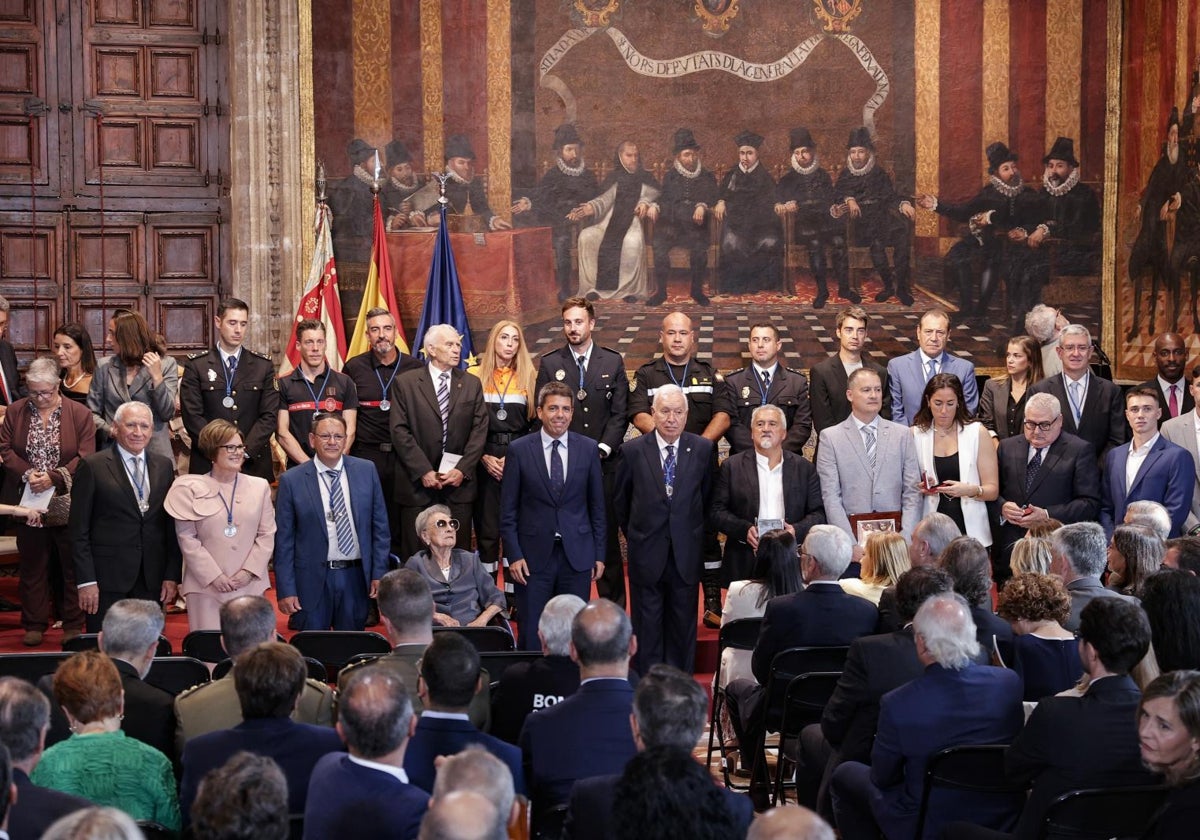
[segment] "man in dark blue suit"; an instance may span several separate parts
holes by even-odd
[[[355,669],[348,677],[339,699],[339,720],[335,727],[347,746],[349,754],[331,753],[319,760],[311,775],[304,817],[305,840],[339,840],[356,837],[369,837],[379,840],[416,840],[430,794],[409,783],[403,767],[405,748],[417,724],[405,682],[386,667],[372,664]]]
[[[566,802],[577,779],[620,773],[636,750],[629,724],[634,690],[628,681],[629,659],[637,651],[630,620],[622,609],[606,599],[596,599],[577,614],[572,625],[571,655],[580,665],[581,686],[576,693],[557,704],[529,715],[519,738],[531,798],[539,812]]]
[[[329,752],[343,752],[342,740],[331,728],[293,722],[290,717],[306,684],[307,670],[304,660],[296,648],[279,642],[267,642],[239,656],[234,673],[235,685],[244,721],[233,728],[199,735],[187,743],[183,752],[180,804],[186,826],[200,782],[209,771],[222,766],[230,757],[243,750],[272,758],[279,765],[287,781],[289,813],[304,813],[310,774],[318,760]]]
[[[8,813],[8,834],[11,840],[36,840],[58,818],[94,804],[85,799],[33,784],[29,777],[41,758],[49,723],[50,701],[30,683],[16,677],[2,677],[0,681],[0,744],[8,750],[12,765],[12,781],[17,787],[17,800]]]
[[[973,660],[980,650],[968,603],[956,593],[929,598],[918,611],[913,622],[917,654],[925,669],[924,675],[883,696],[870,766],[859,762],[845,762],[834,773],[832,783],[833,805],[840,834],[846,840],[878,837],[881,831],[888,840],[913,839],[928,759],[944,748],[960,745],[1010,743],[1023,724],[1022,689],[1020,677],[1011,670],[975,664]],[[960,818],[993,828],[1007,828],[1012,824],[1024,798],[1020,793],[1012,802],[997,801],[997,797],[940,788],[932,793],[922,838],[937,838],[943,825]]]
[[[501,489],[501,537],[509,559],[509,573],[520,588],[517,592],[520,644],[523,650],[538,650],[536,630],[542,609],[551,597],[567,592],[588,600],[591,581],[600,579],[605,565],[606,515],[602,473],[597,444],[586,436],[569,431],[573,412],[571,389],[561,382],[550,382],[539,388],[537,413],[542,425],[540,433],[515,440],[508,450]]]
[[[1131,441],[1109,450],[1104,459],[1100,522],[1109,537],[1114,527],[1124,520],[1127,506],[1132,501],[1148,500],[1160,503],[1167,509],[1171,519],[1170,537],[1180,537],[1184,522],[1190,512],[1195,485],[1196,468],[1189,452],[1160,435],[1158,426],[1161,410],[1156,389],[1142,384],[1131,389],[1125,395],[1126,417],[1133,434]]]
[[[364,630],[370,597],[375,597],[379,580],[387,570],[390,536],[387,512],[377,471],[371,461],[343,455],[346,439],[346,422],[339,413],[317,414],[308,439],[317,457],[280,475],[276,504],[277,529],[274,558],[278,604],[283,615],[301,614],[296,630]]]
[[[657,748],[673,750],[689,757],[700,738],[706,722],[708,704],[707,695],[691,675],[664,664],[655,664],[639,682],[635,692],[630,723],[635,743],[639,752]],[[580,779],[572,789],[565,833],[573,840],[603,840],[615,836],[616,790],[621,774]],[[753,816],[752,801],[746,796],[721,787],[726,808],[738,824],[740,837],[746,831]]]
[[[712,441],[685,431],[689,404],[680,386],[668,385],[656,389],[651,410],[656,430],[623,444],[618,467],[614,509],[627,540],[631,619],[640,646],[634,661],[637,672],[644,673],[653,665],[663,661],[690,674],[693,670],[697,634],[698,588],[702,570],[702,546],[711,477]]]
[[[404,768],[412,784],[432,794],[436,775],[435,759],[439,756],[455,755],[470,744],[479,744],[506,763],[512,775],[516,792],[525,795],[521,755],[519,748],[480,731],[469,720],[468,711],[471,701],[481,688],[481,671],[479,654],[471,643],[462,636],[452,633],[438,633],[422,654],[417,690],[424,707],[405,754]]]

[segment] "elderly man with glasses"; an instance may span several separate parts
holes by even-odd
[[[1085,440],[1063,430],[1062,406],[1053,394],[1039,393],[1030,396],[1026,406],[1022,435],[1014,435],[1001,441],[998,451],[1000,481],[999,502],[1001,521],[997,543],[1001,550],[994,569],[994,578],[999,585],[1011,575],[1008,562],[1013,544],[1024,536],[1028,528],[1052,518],[1066,524],[1097,519],[1100,509],[1100,478],[1094,450]]]

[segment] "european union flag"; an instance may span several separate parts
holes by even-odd
[[[442,323],[454,326],[462,337],[462,349],[460,367],[464,368],[476,362],[460,283],[451,244],[446,215],[446,204],[440,204],[440,220],[426,294],[413,345],[423,354],[424,336],[429,327]]]

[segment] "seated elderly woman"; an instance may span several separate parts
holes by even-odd
[[[124,711],[124,696],[120,674],[111,659],[97,651],[88,651],[72,656],[60,665],[53,678],[53,693],[66,715],[73,735],[47,749],[31,776],[33,783],[118,808],[137,820],[150,820],[175,831],[180,829],[181,817],[171,762],[163,753],[137,740],[127,737],[120,727]]]
[[[459,522],[451,518],[449,507],[438,504],[426,508],[416,517],[415,528],[418,536],[427,547],[407,560],[404,567],[422,574],[430,586],[435,604],[434,622],[446,626],[484,626],[505,607],[505,598],[483,566],[475,553],[455,547]]]
[[[1026,573],[1013,577],[1000,593],[997,613],[1011,623],[1015,634],[1011,666],[1024,680],[1024,701],[1033,702],[1068,689],[1075,685],[1083,672],[1077,641],[1072,633],[1061,626],[1070,613],[1070,597],[1063,583],[1055,576]]]

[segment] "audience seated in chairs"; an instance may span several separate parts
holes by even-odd
[[[8,812],[7,830],[10,840],[36,840],[58,818],[91,805],[86,799],[35,785],[29,779],[42,756],[45,737],[49,724],[50,701],[30,683],[15,677],[2,677],[0,681],[0,745],[7,749],[12,768],[12,784],[16,785],[17,799]],[[0,785],[0,790],[7,790],[7,785]]]
[[[306,684],[307,668],[301,654],[292,646],[277,642],[267,642],[241,654],[233,672],[233,679],[243,718],[235,727],[198,736],[187,742],[182,755],[181,807],[186,819],[201,779],[212,769],[219,767],[235,754],[244,750],[276,760],[287,780],[289,813],[304,812],[309,778],[318,760],[326,754],[344,750],[336,731],[326,727],[294,722],[291,718]]]
[[[72,736],[47,750],[31,776],[33,783],[86,798],[98,804],[119,807],[134,818],[153,821],[178,832],[181,823],[175,778],[170,760],[161,752],[120,731],[121,719],[126,710],[121,676],[113,662],[97,650],[74,655],[60,666],[53,679],[54,696],[66,713]]]
[[[176,760],[174,696],[143,681],[151,669],[164,625],[162,607],[157,602],[133,599],[123,599],[115,603],[105,615],[99,640],[100,648],[116,667],[124,695],[125,715],[119,725],[127,735],[156,749],[172,760]],[[51,729],[47,737],[47,747],[60,742],[70,734],[67,721],[57,703],[52,705]],[[51,677],[39,681],[39,686],[49,697],[53,697]]]
[[[200,782],[191,813],[191,839],[196,840],[285,840],[289,837],[288,784],[283,772],[272,758],[240,750],[225,763],[207,772]]]
[[[703,689],[691,676],[665,664],[654,665],[639,682],[635,692],[630,725],[639,754],[653,750],[662,752],[663,769],[680,758],[699,766],[692,756],[692,751],[700,739],[707,715],[707,698]],[[601,840],[615,836],[632,836],[616,830],[625,801],[617,798],[617,790],[623,783],[621,773],[578,780],[572,790],[566,824],[566,834],[574,840]],[[663,822],[659,830],[678,832],[673,836],[691,836],[689,821],[698,817],[712,819],[730,828],[733,833],[713,836],[743,836],[753,814],[749,798],[712,784],[710,778],[707,788],[692,789],[694,799],[684,807],[687,817],[668,809],[655,815],[642,815]],[[667,800],[663,805],[683,804]]]
[[[496,808],[497,816],[491,837],[504,838],[511,829],[519,828],[518,822],[525,814],[515,792],[512,776],[506,764],[481,746],[472,745],[445,759],[438,768],[431,801],[431,809],[440,800],[455,793],[470,792],[480,795]]]
[[[1104,587],[1100,579],[1107,563],[1107,541],[1102,527],[1096,522],[1077,522],[1061,527],[1052,534],[1052,556],[1051,573],[1062,579],[1071,597],[1071,609],[1069,617],[1062,625],[1071,632],[1078,630],[1080,613],[1087,603],[1098,597],[1134,598]]]
[[[417,723],[404,681],[385,665],[372,663],[351,671],[340,694],[337,730],[347,746],[349,754],[331,752],[318,761],[310,780],[304,818],[304,836],[313,840],[336,840],[355,836],[400,840],[414,840],[427,807],[428,793],[409,783],[403,767],[405,749]]]
[[[422,575],[410,569],[397,569],[389,572],[380,580],[377,597],[383,630],[393,647],[393,652],[374,661],[392,670],[410,689],[409,699],[417,716],[423,709],[422,701],[416,691],[418,676],[417,665],[433,637],[432,629],[435,606],[428,583]],[[472,700],[468,713],[471,724],[486,731],[490,720],[490,681],[486,672],[481,672],[482,687]],[[344,690],[348,676],[361,666],[351,665],[341,671],[338,680],[339,693]]]
[[[186,742],[200,735],[219,730],[232,729],[243,721],[241,704],[236,691],[236,667],[224,677],[196,687],[179,695],[174,702],[177,725],[174,734],[177,754],[182,754]],[[262,596],[244,595],[222,604],[219,614],[222,644],[227,654],[234,660],[255,647],[276,640],[276,613],[270,602]],[[291,718],[298,723],[332,726],[333,693],[327,684],[307,678]]]
[[[666,746],[647,749],[634,756],[615,785],[614,799],[622,804],[614,813],[614,836],[634,840],[671,840],[682,836],[699,840],[743,839],[749,813],[737,818],[728,805],[725,791],[715,786],[708,771],[694,760],[689,750]]]
[[[424,707],[405,753],[404,767],[411,783],[424,790],[432,792],[436,773],[435,761],[438,756],[453,755],[470,744],[477,743],[506,763],[512,776],[516,791],[524,795],[525,789],[520,749],[478,730],[468,719],[467,710],[472,699],[481,689],[481,672],[479,654],[468,640],[453,633],[437,634],[422,655],[417,690]]]
[[[922,566],[938,566],[940,556],[951,542],[963,535],[952,518],[945,514],[935,512],[924,516],[914,529],[909,548],[909,557],[910,567],[915,568]],[[901,622],[896,609],[896,589],[893,585],[882,592],[878,603],[880,615],[877,633],[889,633],[900,629],[911,617],[907,621]]]
[[[579,667],[570,656],[571,627],[574,617],[586,604],[576,595],[561,594],[548,601],[539,619],[538,636],[544,656],[532,662],[512,664],[501,674],[491,702],[492,720],[490,733],[510,743],[516,744],[525,720],[532,711],[550,706],[575,693],[579,686]]]
[[[1011,658],[1006,658],[1003,664],[1014,669],[1023,681],[1024,701],[1034,702],[1068,689],[1076,684],[1083,670],[1075,635],[1064,629],[1062,623],[1069,613],[1070,599],[1061,581],[1050,575],[1023,574],[1009,580],[999,597],[998,611],[1000,616],[1011,623],[1015,634]]]

